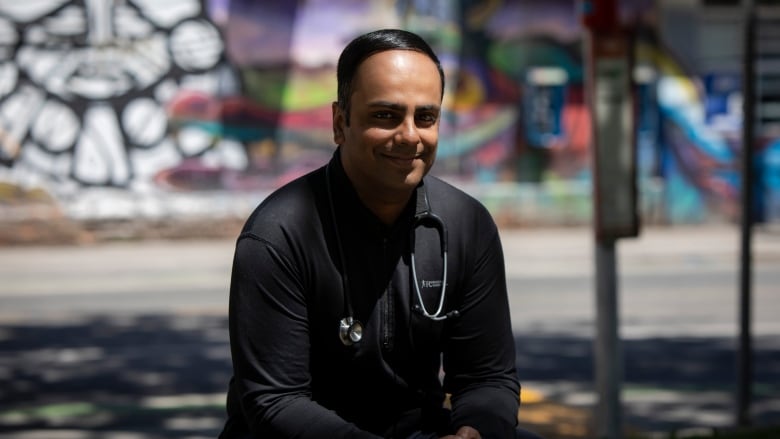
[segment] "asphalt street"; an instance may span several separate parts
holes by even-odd
[[[222,424],[224,392],[230,372],[226,313],[233,240],[188,240],[102,243],[78,246],[0,247],[0,438],[213,438]],[[646,228],[639,237],[619,240],[616,249],[620,332],[623,363],[623,419],[627,432],[644,433],[697,430],[733,426],[735,414],[740,247],[738,227],[729,225]],[[591,434],[593,408],[597,398],[593,383],[593,346],[595,309],[594,240],[588,228],[502,230],[514,330],[516,335],[518,373],[524,386],[521,422],[551,438],[587,437]],[[753,397],[751,411],[755,424],[780,423],[780,258],[780,230],[757,227],[753,235],[752,269]]]

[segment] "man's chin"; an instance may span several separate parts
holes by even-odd
[[[416,171],[407,175],[404,182],[404,185],[409,188],[414,188],[418,186],[425,174],[425,172]]]

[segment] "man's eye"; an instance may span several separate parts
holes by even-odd
[[[429,124],[435,123],[437,119],[437,115],[435,114],[430,113],[426,113],[417,116],[418,120],[424,123]]]
[[[391,119],[393,116],[394,115],[390,112],[376,112],[375,114],[374,112],[374,117],[378,119]]]

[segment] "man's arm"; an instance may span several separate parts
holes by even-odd
[[[514,339],[511,326],[506,285],[503,253],[497,229],[491,222],[487,232],[482,231],[484,238],[477,241],[486,245],[471,251],[477,255],[472,273],[468,274],[459,317],[450,323],[444,354],[445,390],[452,393],[452,426],[456,431],[463,426],[470,426],[477,430],[483,439],[514,437],[519,403],[519,383],[516,376]]]
[[[329,410],[311,400],[309,360],[310,344],[307,307],[300,276],[294,264],[268,243],[250,235],[244,235],[237,242],[233,265],[230,293],[230,341],[234,372],[234,386],[240,398],[240,406],[251,431],[256,436],[311,438],[373,438],[378,437],[360,430]]]

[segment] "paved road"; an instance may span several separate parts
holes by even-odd
[[[85,247],[0,247],[0,438],[78,438],[87,429],[96,438],[213,437],[221,423],[223,391],[229,372],[225,313],[233,243],[228,240],[96,244]],[[736,226],[647,228],[639,238],[621,240],[617,245],[621,332],[625,362],[624,403],[625,422],[631,431],[670,431],[674,429],[727,426],[733,423],[736,355],[739,236]],[[553,437],[586,437],[594,401],[592,345],[594,312],[593,241],[588,228],[502,230],[518,351],[518,366],[529,404],[520,419]],[[754,418],[762,423],[780,419],[780,320],[780,232],[758,229],[754,235],[753,272],[755,355]]]

